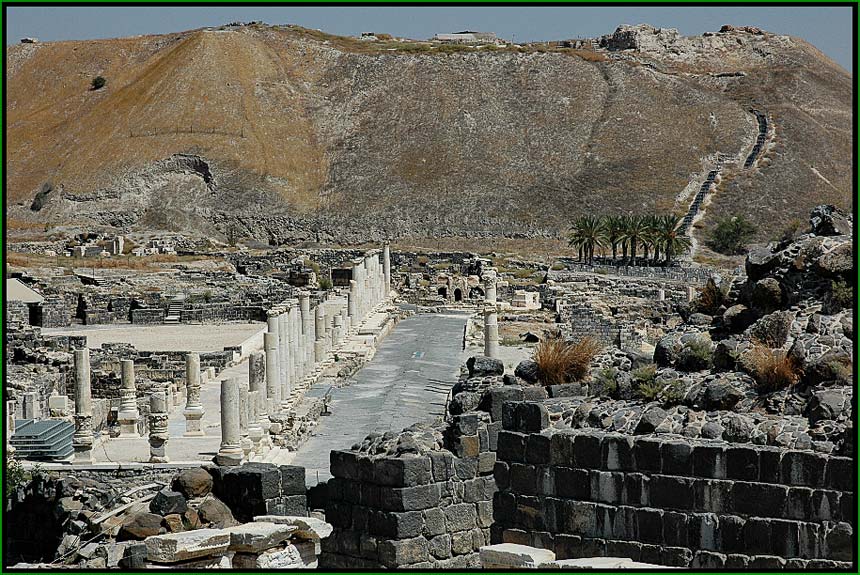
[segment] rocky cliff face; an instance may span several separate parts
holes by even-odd
[[[753,169],[727,170],[703,222],[707,226],[716,214],[744,212],[760,223],[765,236],[822,201],[848,207],[851,201],[851,77],[813,48],[793,38],[735,29],[696,39],[646,27],[621,28],[595,52],[566,49],[523,49],[443,51],[412,43],[363,43],[296,28],[257,25],[115,40],[18,45],[8,48],[8,209],[13,220],[192,231],[219,237],[232,225],[248,236],[274,243],[308,239],[367,241],[385,236],[552,237],[564,232],[571,218],[584,213],[685,211],[689,201],[682,191],[698,182],[720,154],[743,163],[758,134],[754,108],[769,113],[776,131]],[[105,88],[90,91],[89,80],[99,74],[108,79]]]

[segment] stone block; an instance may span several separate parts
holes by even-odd
[[[506,402],[521,402],[524,398],[523,388],[519,386],[506,386],[496,387],[489,390],[485,396],[485,402],[489,404],[481,407],[489,411],[493,422],[501,422],[503,415],[503,404]]]
[[[786,502],[785,515],[788,518],[800,520],[805,520],[813,517],[812,504],[813,489],[805,487],[793,487],[788,489]]]
[[[751,446],[729,446],[726,450],[726,477],[733,480],[752,481],[757,481],[759,477],[759,452]]]
[[[816,521],[826,521],[830,522],[840,520],[840,493],[835,491],[821,490],[816,490],[812,493],[811,504],[812,514],[807,520],[812,519]]]
[[[633,561],[637,561],[641,558],[642,544],[632,541],[622,541],[614,540],[607,542],[606,549],[607,555],[614,558],[627,558]]]
[[[603,468],[609,471],[635,471],[636,467],[633,455],[633,448],[634,442],[632,436],[617,434],[613,434],[604,436],[602,443],[602,450]]]
[[[465,531],[455,532],[451,534],[451,549],[453,555],[464,555],[473,552],[473,546],[472,531]]]
[[[574,535],[560,534],[556,534],[554,538],[554,551],[558,559],[569,559],[575,557],[582,545],[582,538]]]
[[[726,476],[726,470],[725,447],[721,445],[697,445],[693,448],[692,459],[692,472],[693,476],[717,479],[724,479]]]
[[[450,505],[444,509],[446,520],[446,531],[451,532],[472,529],[477,525],[477,514],[475,505],[468,503]]]
[[[553,398],[570,397],[577,397],[586,395],[583,385],[576,383],[572,384],[554,385],[546,387],[549,396]]]
[[[429,509],[423,512],[424,534],[427,537],[432,537],[446,532],[445,515],[441,508],[435,508],[433,509]]]
[[[510,464],[510,488],[514,493],[528,495],[535,495],[537,492],[537,483],[535,466],[531,465],[516,463]]]
[[[456,478],[463,480],[471,479],[477,476],[478,470],[478,462],[477,458],[454,458],[454,467]]]
[[[477,434],[473,435],[456,437],[453,442],[454,443],[452,450],[458,457],[462,458],[466,457],[473,458],[477,457],[480,452],[480,441]]]
[[[306,475],[305,468],[298,466],[286,465],[282,465],[278,467],[281,477],[281,491],[282,495],[305,495],[307,491],[306,482]]]
[[[560,431],[552,434],[550,438],[550,463],[554,465],[558,465],[570,467],[574,464],[573,452],[574,448],[574,441],[577,434],[572,431]]]
[[[495,524],[502,525],[510,525],[514,524],[516,517],[516,497],[511,492],[501,492],[494,493],[493,502],[493,512]]]
[[[747,568],[751,570],[781,570],[785,568],[786,560],[781,557],[770,555],[758,555],[750,557]]]
[[[333,529],[330,524],[320,519],[312,517],[296,516],[271,516],[270,515],[253,517],[255,522],[266,522],[293,527],[292,536],[293,539],[314,541],[319,541],[331,535]]]
[[[693,509],[694,505],[694,498],[693,479],[663,475],[652,475],[650,479],[650,486],[649,490],[650,498],[650,504],[654,507],[666,509]]]
[[[649,490],[650,484],[650,476],[640,473],[626,473],[624,479],[624,501],[630,505],[643,506],[649,506],[650,498]]]
[[[427,540],[422,537],[416,537],[414,538],[396,541],[378,541],[378,554],[380,563],[387,568],[395,568],[402,567],[429,560],[429,545]]]
[[[761,517],[784,517],[786,503],[788,496],[788,487],[779,485],[738,481],[732,486],[732,508],[736,514],[750,515]]]
[[[468,414],[457,415],[453,417],[452,426],[455,435],[466,436],[477,435],[479,419],[477,413],[466,413]]]
[[[744,570],[748,568],[749,562],[749,556],[743,554],[737,553],[726,555],[725,569],[729,570],[734,569],[740,570]]]
[[[379,501],[378,507],[387,511],[411,511],[427,509],[438,506],[441,498],[441,489],[438,483],[425,484],[412,487],[397,488],[383,487],[379,490]]]
[[[714,570],[719,570],[725,568],[726,558],[726,554],[708,551],[696,551],[690,564],[691,569]]]
[[[682,441],[667,441],[662,444],[661,451],[662,466],[661,472],[666,475],[675,475],[685,477],[689,477],[692,473],[692,448],[689,443]]]
[[[662,519],[663,511],[658,509],[643,508],[636,510],[636,523],[639,540],[646,543],[650,543],[659,544],[663,542]]]
[[[693,554],[690,549],[681,547],[664,547],[661,551],[659,565],[663,566],[678,567],[688,567],[692,560]]]
[[[731,512],[733,506],[732,489],[733,481],[710,479],[699,479],[694,482],[694,509],[719,513]]]
[[[278,515],[288,515],[292,516],[297,515],[307,514],[307,499],[306,495],[291,495],[282,497],[266,500],[264,506],[265,514]]]
[[[162,519],[161,515],[145,512],[137,512],[129,515],[124,519],[119,531],[118,540],[141,540],[151,536],[156,535],[160,532]]]
[[[501,422],[500,421],[487,424],[488,446],[489,451],[496,451],[498,447],[498,437],[499,433],[502,429]]]
[[[432,480],[437,483],[447,481],[455,476],[453,462],[454,458],[453,454],[446,452],[431,452],[430,456],[432,475]]]
[[[499,437],[498,448],[496,451],[496,457],[503,461],[523,463],[526,459],[526,442],[528,438],[526,434],[513,431],[499,431]]]
[[[688,515],[688,538],[690,547],[696,549],[715,550],[719,550],[718,537],[720,524],[717,515],[712,513],[692,513]]]
[[[159,563],[172,563],[221,554],[227,551],[230,544],[230,533],[224,530],[208,529],[201,529],[174,534],[157,535],[146,538],[147,560]]]
[[[280,524],[256,521],[232,527],[226,529],[230,536],[229,550],[244,553],[258,553],[278,546],[287,541],[295,530],[292,525]]]
[[[662,468],[661,447],[663,442],[657,439],[648,437],[636,437],[634,447],[634,455],[637,466],[637,470],[641,472],[660,473]]]
[[[369,534],[379,538],[404,539],[416,537],[422,534],[423,526],[423,517],[421,511],[415,511],[394,513],[378,511],[371,511],[369,518]]]
[[[429,553],[436,559],[446,559],[451,557],[452,553],[452,548],[451,535],[446,533],[431,538],[428,542]]]
[[[150,502],[149,508],[151,512],[163,516],[174,514],[182,514],[188,509],[185,497],[180,493],[166,488],[159,491],[156,495]]]
[[[547,563],[555,560],[555,553],[549,550],[530,547],[508,543],[493,545],[481,547],[479,551],[482,569],[515,569],[536,568],[543,563]]]
[[[490,527],[493,523],[493,504],[491,500],[489,501],[480,501],[476,503],[477,517],[477,523],[479,527],[486,528]]]
[[[514,430],[529,433],[535,433],[541,431],[549,426],[549,416],[546,407],[541,403],[524,401],[515,405],[515,425]]]
[[[489,474],[494,471],[496,460],[496,453],[492,451],[480,453],[478,457],[478,473],[482,475]]]
[[[855,462],[849,457],[830,456],[827,459],[825,475],[825,486],[830,489],[849,492],[854,491],[857,485],[856,470]]]
[[[574,469],[567,467],[555,467],[551,469],[554,480],[554,493],[559,497],[587,501],[591,499],[589,472],[581,469]]]
[[[526,462],[534,464],[546,464],[550,463],[550,436],[535,433],[528,436],[526,443]]]
[[[359,473],[358,454],[352,451],[338,450],[332,450],[330,453],[330,471],[335,478],[358,479]]]
[[[800,451],[788,451],[783,454],[781,462],[781,482],[788,485],[795,486],[801,485],[813,487],[820,487],[824,485],[825,475],[825,466],[828,458],[822,454]]]
[[[172,489],[181,493],[187,498],[202,497],[210,493],[213,487],[213,482],[212,475],[203,468],[183,469],[172,482]]]
[[[769,553],[785,557],[798,557],[800,544],[799,533],[799,523],[795,521],[776,519],[770,520],[771,534],[771,541],[772,545]]]
[[[591,470],[589,473],[591,498],[596,501],[613,504],[622,502],[624,490],[624,474],[617,472],[608,472]]]
[[[510,485],[510,468],[509,464],[502,461],[497,461],[494,466],[493,472],[493,476],[497,486],[501,490],[507,490]]]
[[[431,463],[429,457],[408,455],[401,457],[386,457],[377,459],[374,463],[373,480],[376,484],[397,487],[408,487],[430,483],[432,479]]]
[[[826,529],[825,538],[825,557],[831,560],[849,562],[856,559],[854,555],[855,549],[853,541],[853,529],[852,525],[846,522],[841,522],[835,525],[828,525]]]
[[[122,558],[119,562],[118,566],[124,569],[135,570],[145,568],[147,559],[147,548],[145,542],[128,544],[125,548]]]
[[[676,547],[688,547],[688,516],[683,513],[665,511],[663,517],[663,523],[664,543],[669,546]]]
[[[772,548],[771,535],[771,524],[770,520],[758,518],[749,518],[744,525],[743,533],[745,546],[744,551],[749,554],[768,554]]]
[[[573,453],[573,459],[575,467],[583,469],[600,469],[602,466],[602,456],[601,439],[598,434],[580,433],[574,438]]]
[[[317,564],[317,559],[312,545],[299,543],[299,544],[287,544],[283,549],[274,549],[260,553],[236,553],[233,558],[233,568],[251,570],[278,570],[316,568]]]
[[[762,446],[758,448],[759,458],[759,481],[766,483],[780,483],[781,467],[781,462],[784,449],[772,446]]]
[[[597,517],[596,513],[597,507],[595,503],[576,501],[565,501],[563,508],[563,531],[569,534],[590,537],[595,535],[596,531]]]

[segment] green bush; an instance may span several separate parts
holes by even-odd
[[[590,388],[590,394],[596,396],[613,396],[617,391],[616,375],[617,371],[615,368],[609,367],[603,369],[593,377]]]
[[[853,287],[849,285],[843,280],[831,281],[831,291],[828,298],[829,309],[835,313],[842,309],[853,307],[854,297],[854,292]]]
[[[333,285],[331,279],[328,277],[322,277],[318,279],[319,287],[322,290],[327,290],[331,289]]]
[[[652,384],[655,381],[657,368],[655,364],[651,363],[633,370],[631,373],[634,388],[644,385]]]
[[[654,401],[658,400],[664,386],[661,383],[654,381],[653,381],[639,385],[636,389],[636,396],[645,401]]]
[[[676,405],[682,403],[686,393],[683,383],[679,380],[676,379],[664,382],[661,397],[663,401],[666,405]]]
[[[91,90],[98,90],[105,86],[106,82],[105,78],[101,76],[96,76],[98,77],[93,78],[91,82]]]
[[[687,371],[700,371],[706,369],[711,365],[713,354],[709,342],[702,339],[695,339],[684,346],[677,363],[678,368]]]
[[[756,226],[750,222],[742,215],[725,217],[719,220],[714,228],[711,232],[707,244],[715,251],[727,255],[737,255],[745,253],[747,245],[757,231]]]

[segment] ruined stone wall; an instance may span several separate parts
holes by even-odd
[[[687,440],[679,437],[635,436],[600,432],[548,429],[547,411],[541,403],[505,403],[502,431],[499,435],[495,476],[499,490],[494,499],[493,542],[519,543],[553,550],[560,559],[596,556],[628,557],[634,560],[685,567],[718,568],[806,568],[837,567],[836,561],[851,561],[855,497],[854,463],[850,458],[764,446]]]
[[[164,322],[165,310],[160,308],[139,308],[131,311],[131,320],[133,324],[160,324]]]
[[[700,268],[673,266],[668,267],[656,266],[640,266],[608,265],[587,265],[570,258],[558,258],[559,262],[565,266],[565,270],[550,270],[547,278],[557,281],[570,281],[565,278],[584,273],[598,274],[610,276],[645,278],[669,280],[693,284],[705,284],[714,272],[708,268]]]
[[[181,313],[181,319],[182,323],[195,322],[201,323],[206,322],[247,321],[265,321],[267,307],[260,305],[238,305],[227,302],[216,302],[218,303],[186,304]]]
[[[28,325],[30,324],[29,308],[27,304],[21,301],[6,301],[5,312],[6,310],[6,319],[7,325],[11,324]]]
[[[54,297],[46,297],[40,306],[41,310],[41,318],[40,325],[43,327],[64,327],[70,325],[73,308],[69,306],[64,298],[52,296]]]
[[[334,526],[334,533],[324,541],[320,568],[398,568],[451,569],[480,567],[478,548],[489,543],[492,518],[492,496],[496,489],[492,473],[495,457],[495,434],[488,430],[487,419],[472,413],[457,417],[444,432],[449,449],[396,455],[373,456],[355,451],[332,451],[331,458],[333,479],[329,480],[326,520]]]

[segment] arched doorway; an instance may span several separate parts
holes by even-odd
[[[471,288],[469,292],[469,299],[475,299],[482,298],[485,296],[484,292],[482,288],[476,286]]]
[[[443,286],[438,288],[438,295],[442,297],[443,299],[447,299],[447,287]]]
[[[462,295],[462,290],[459,288],[455,288],[454,291],[454,301],[457,302],[461,302],[463,298]]]

